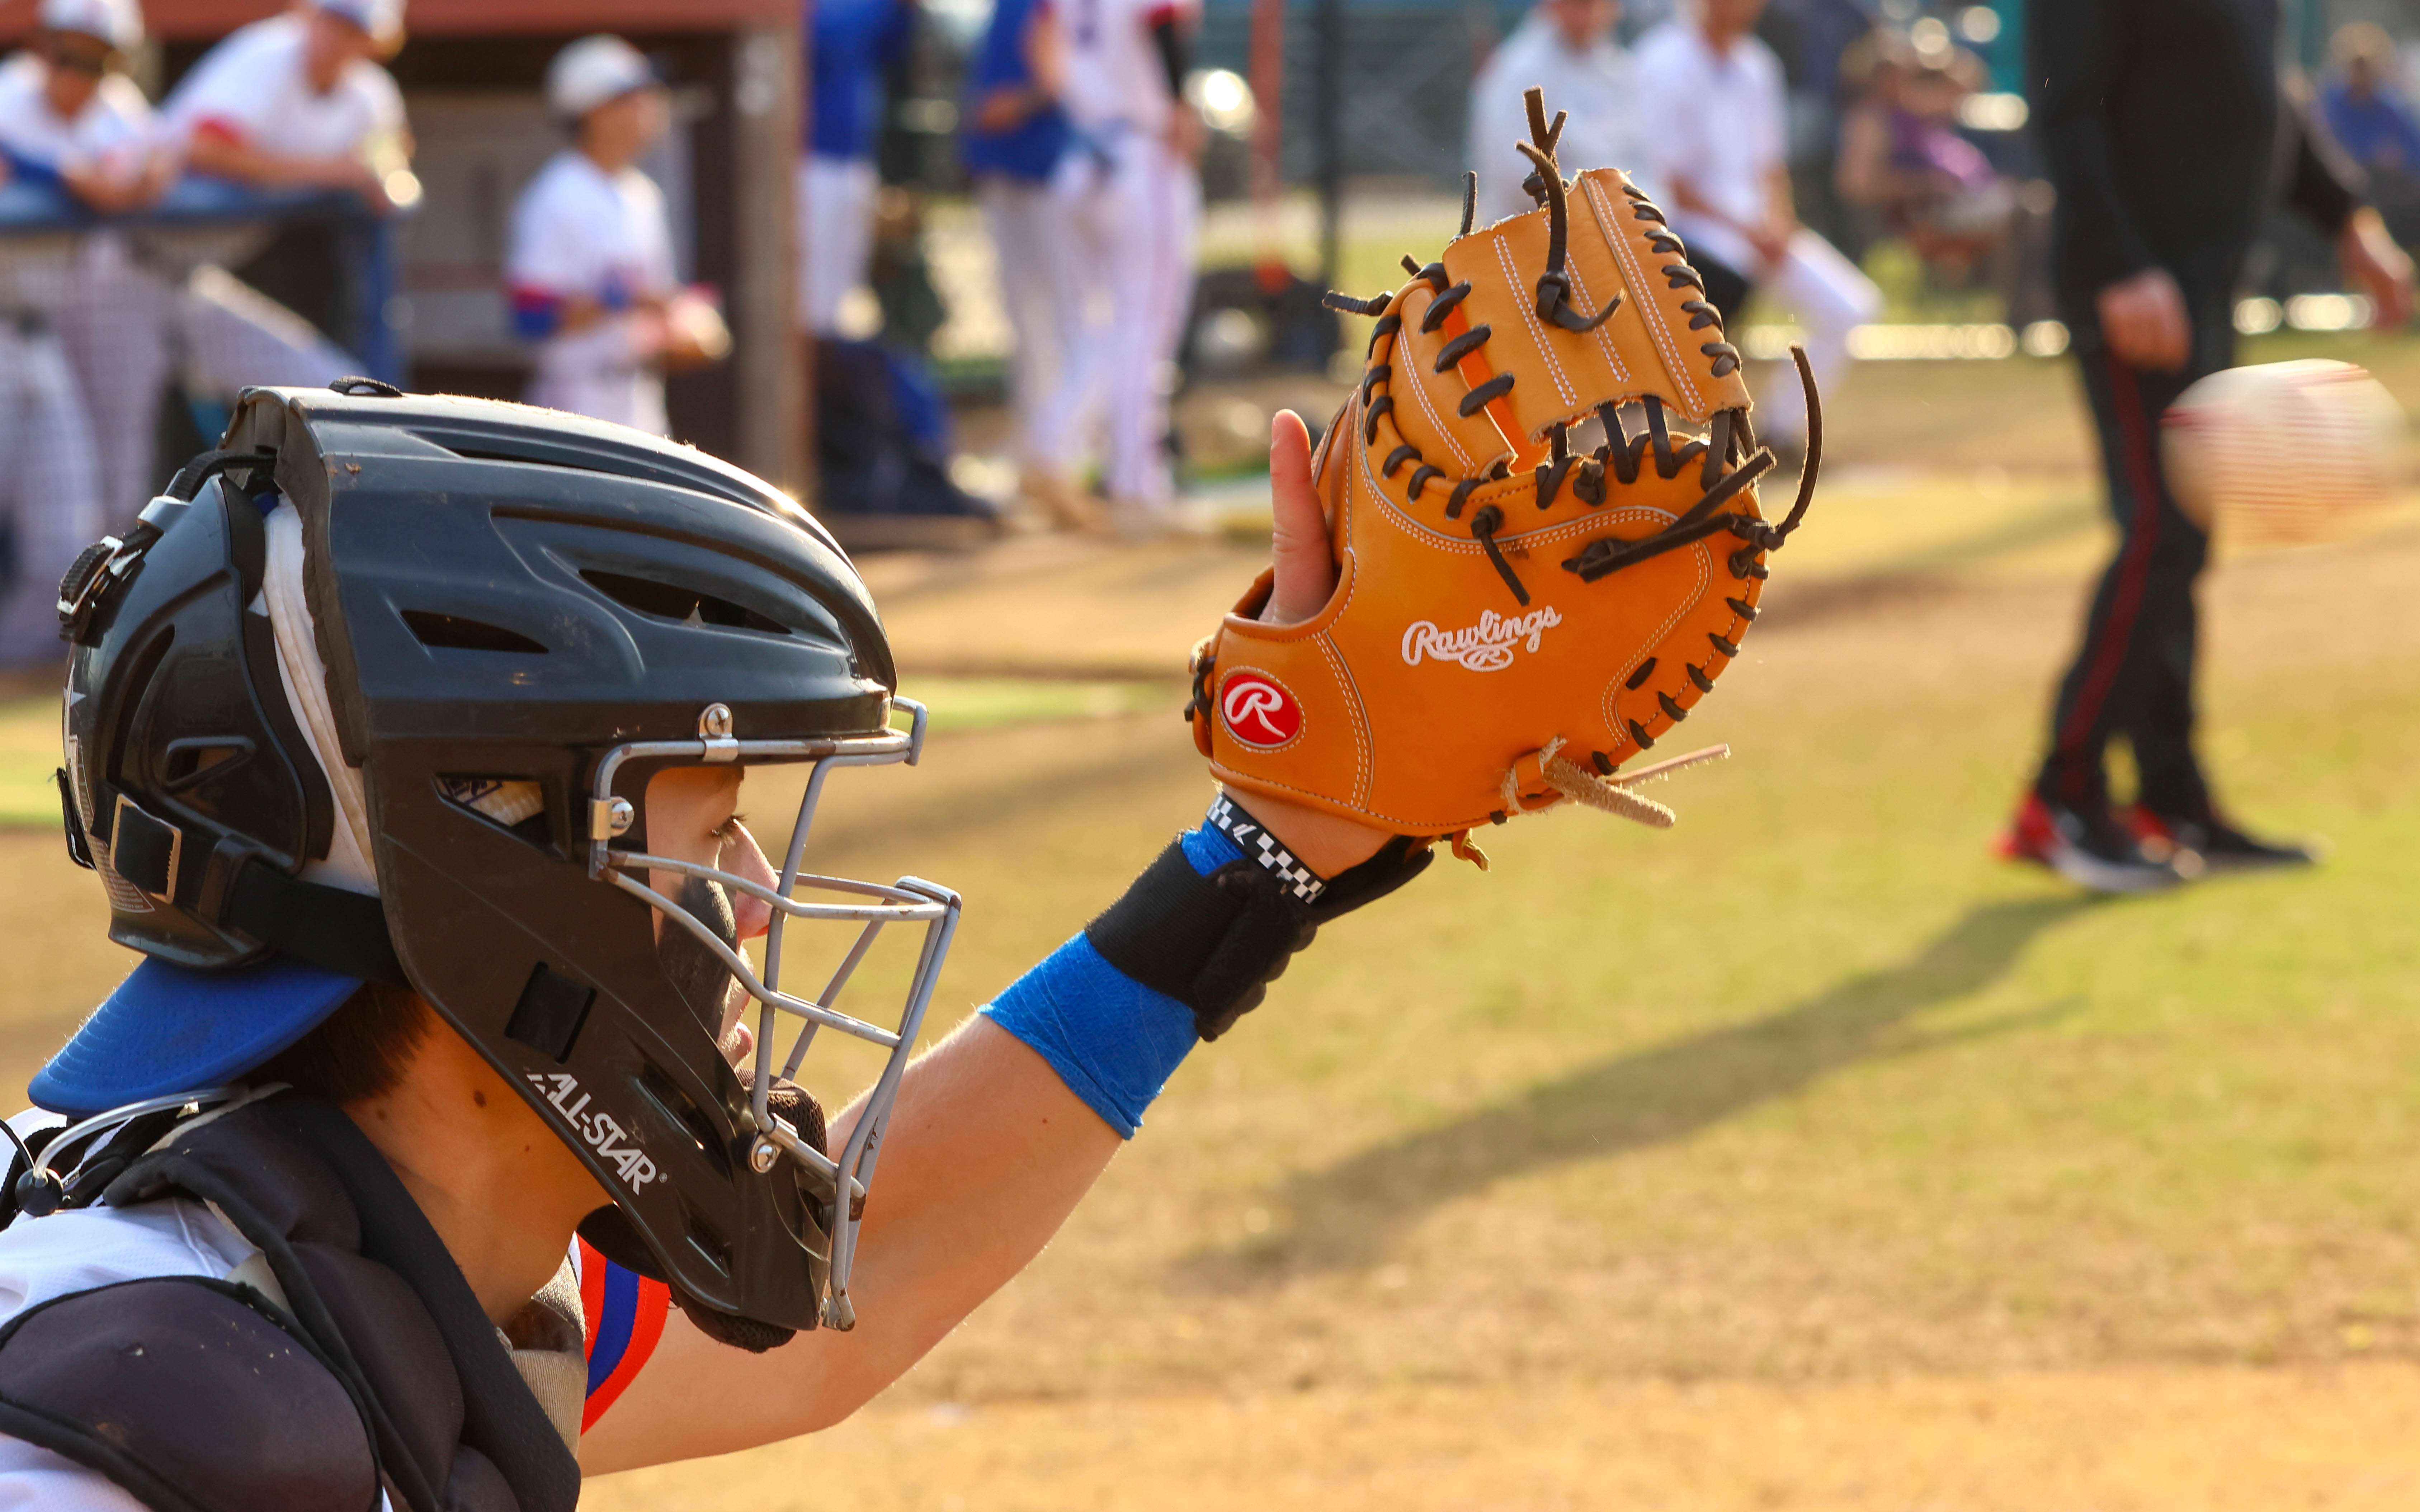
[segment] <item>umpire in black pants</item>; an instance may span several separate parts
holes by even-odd
[[[2277,0],[2032,0],[2027,16],[2031,112],[2056,196],[2055,277],[2099,435],[2110,504],[2123,539],[2092,600],[2077,657],[2059,686],[2044,764],[2003,849],[2103,892],[2164,887],[2202,866],[2297,864],[2311,859],[2302,848],[2254,840],[2222,816],[2193,752],[2195,579],[2207,559],[2208,536],[2180,512],[2164,478],[2158,439],[2161,414],[2192,381],[2234,363],[2233,306],[2242,268],[2282,162],[2288,202],[2335,238],[2346,275],[2372,297],[2381,327],[2400,326],[2411,311],[2412,268],[2375,215],[2316,151],[2277,89]],[[2102,757],[2113,734],[2128,740],[2141,776],[2131,809],[2112,806]]]

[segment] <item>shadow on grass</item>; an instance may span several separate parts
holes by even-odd
[[[2039,933],[2093,903],[2088,898],[2066,897],[1987,903],[1975,908],[1902,964],[1849,979],[1764,1017],[1587,1066],[1508,1101],[1294,1178],[1270,1194],[1270,1207],[1284,1216],[1278,1230],[1241,1246],[1200,1252],[1180,1262],[1171,1280],[1185,1290],[1238,1291],[1270,1286],[1303,1273],[1357,1270],[1380,1263],[1432,1210],[1509,1178],[1565,1163],[1620,1155],[1680,1139],[1861,1062],[2009,1030],[2041,1014],[2008,1018],[1910,1043],[1889,1032],[1971,995],[2003,976]]]

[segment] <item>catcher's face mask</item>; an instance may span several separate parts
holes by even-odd
[[[634,847],[618,841],[634,829],[629,803],[612,795],[625,764],[704,757],[737,776],[737,763],[799,761],[799,743],[730,739],[728,710],[707,709],[696,743],[630,743],[608,752],[598,768],[592,811],[600,831],[588,850],[591,875],[648,903],[655,912],[658,957],[669,980],[740,1074],[756,1132],[745,1158],[757,1174],[796,1181],[796,1237],[809,1252],[823,1250],[829,1270],[822,1321],[845,1330],[856,1320],[847,1288],[863,1203],[892,1103],[954,934],[960,907],[955,892],[911,876],[888,886],[806,872],[804,858],[825,782],[833,767],[912,762],[921,747],[926,714],[921,704],[896,700],[913,720],[909,733],[805,759],[813,762],[788,845],[778,871],[733,815],[738,783],[713,779],[714,767],[675,766],[657,770],[645,785],[646,841]],[[828,1148],[823,1110],[796,1084],[805,1057],[824,1027],[884,1051],[882,1069],[838,1149]],[[882,931],[892,925],[916,927],[917,955],[903,1001],[894,1011],[860,1017],[837,1006]],[[811,995],[783,989],[783,943],[794,921],[810,926],[850,925],[850,942],[832,975]],[[761,971],[744,951],[751,939],[765,939]]]

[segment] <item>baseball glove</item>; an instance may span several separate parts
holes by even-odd
[[[1757,488],[1776,459],[1756,442],[1739,356],[1663,214],[1621,171],[1591,169],[1566,182],[1553,156],[1563,116],[1547,125],[1535,89],[1528,92],[1532,211],[1474,232],[1467,194],[1461,235],[1396,293],[1365,301],[1329,295],[1331,306],[1377,318],[1361,383],[1324,435],[1312,462],[1340,573],[1332,597],[1311,620],[1283,626],[1260,623],[1273,579],[1264,574],[1194,654],[1187,717],[1215,775],[1233,789],[1293,798],[1411,837],[1448,838],[1466,856],[1469,828],[1570,801],[1666,826],[1673,814],[1632,786],[1717,751],[1621,771],[1683,719],[1734,658],[1756,611],[1769,554],[1794,531],[1808,503],[1821,451],[1820,414],[1803,354],[1810,434],[1795,504],[1778,525],[1761,516]],[[1594,416],[1606,444],[1575,453],[1570,430]]]

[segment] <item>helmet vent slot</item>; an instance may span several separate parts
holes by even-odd
[[[702,590],[596,569],[583,569],[580,574],[585,581],[627,608],[656,618],[728,628],[738,628],[777,635],[790,635],[789,627],[752,609]]]
[[[583,1026],[597,990],[554,971],[542,962],[535,964],[504,1029],[507,1037],[547,1056],[559,1064],[566,1062]]]
[[[695,1214],[690,1212],[688,1216],[686,1238],[690,1245],[719,1273],[727,1277],[732,1273],[732,1250],[721,1234]]]
[[[405,609],[399,613],[420,643],[434,648],[531,655],[549,655],[550,647],[514,630],[467,618],[427,610]]]
[[[213,775],[225,775],[220,769],[255,753],[255,743],[245,736],[232,734],[208,737],[191,737],[171,741],[165,748],[161,778],[161,791],[168,793],[183,792]]]
[[[685,1093],[667,1072],[651,1062],[644,1066],[638,1080],[639,1088],[667,1120],[684,1129],[724,1179],[731,1175],[732,1164],[727,1139],[697,1103]]]

